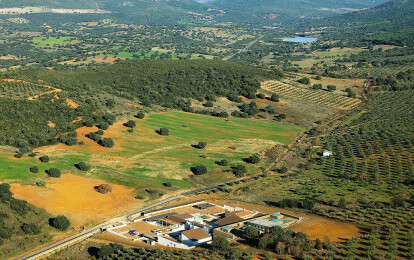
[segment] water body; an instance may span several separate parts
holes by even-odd
[[[317,41],[318,39],[319,38],[303,37],[297,37],[295,38],[287,38],[283,39],[283,41],[288,42],[304,43],[308,43]]]

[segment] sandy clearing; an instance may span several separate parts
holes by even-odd
[[[38,207],[43,208],[50,213],[56,215],[63,214],[69,217],[74,226],[81,226],[93,222],[99,222],[129,211],[138,203],[133,197],[133,189],[128,188],[120,185],[110,184],[113,188],[112,193],[108,194],[100,194],[94,190],[94,186],[106,183],[102,181],[91,179],[70,174],[64,174],[61,178],[49,180],[46,188],[42,188],[28,185],[12,184],[11,190],[17,198],[26,200]]]

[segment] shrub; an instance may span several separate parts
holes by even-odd
[[[84,126],[89,127],[93,127],[94,125],[94,121],[92,119],[88,118],[86,120],[85,118],[82,122]]]
[[[34,173],[38,173],[39,171],[38,167],[36,166],[34,166],[29,169],[30,171],[30,172]]]
[[[70,146],[75,145],[79,142],[78,141],[76,137],[76,132],[75,135],[64,134],[59,137],[58,140],[60,142]]]
[[[165,187],[172,187],[172,183],[171,182],[167,182],[163,184]]]
[[[82,171],[89,171],[91,168],[92,167],[88,164],[84,162],[80,162],[76,164],[75,163],[75,167]]]
[[[46,183],[43,181],[38,181],[40,182],[36,182],[36,186],[41,187],[46,187]]]
[[[145,114],[142,112],[140,112],[134,116],[139,119],[144,119],[145,118]]]
[[[207,143],[205,142],[200,142],[197,144],[197,148],[200,149],[204,149],[207,145]]]
[[[19,152],[13,155],[15,156],[13,157],[18,158],[22,158],[24,154],[20,152]]]
[[[39,226],[34,223],[24,223],[21,227],[21,228],[25,234],[29,235],[33,235],[40,234],[41,230]]]
[[[315,90],[321,90],[322,88],[322,84],[315,84],[311,87]]]
[[[279,95],[278,95],[274,93],[271,95],[271,96],[270,100],[274,102],[279,102]]]
[[[249,163],[256,164],[260,162],[260,157],[256,155],[251,155],[247,160]]]
[[[191,167],[191,171],[196,175],[202,175],[207,173],[207,169],[206,166],[202,165],[199,165],[195,167]]]
[[[328,85],[327,88],[328,91],[331,92],[335,91],[336,90],[336,86],[334,85]]]
[[[308,77],[304,77],[298,80],[298,82],[302,84],[309,85],[310,83],[310,79]]]
[[[28,155],[31,157],[36,157],[37,154],[34,152],[32,152]]]
[[[218,163],[222,166],[227,166],[228,165],[228,161],[225,159],[223,159]]]
[[[112,186],[108,184],[100,184],[99,186],[95,186],[94,189],[98,192],[104,194],[111,193],[112,191]]]
[[[279,173],[282,173],[283,174],[287,172],[288,170],[289,169],[285,166],[283,166],[279,169]]]
[[[346,209],[347,205],[347,203],[344,197],[341,197],[339,201],[338,206],[339,207],[343,209]]]
[[[54,218],[52,222],[52,226],[59,230],[63,231],[67,230],[70,225],[70,221],[69,220],[66,216],[62,215],[60,215],[55,218]]]
[[[233,168],[233,173],[234,173],[236,177],[243,177],[244,175],[247,171],[246,167],[243,165],[238,165],[234,167]]]
[[[94,132],[91,132],[85,136],[96,142],[99,142],[101,139],[101,135],[98,134]]]
[[[49,159],[48,155],[44,155],[40,157],[39,160],[44,163],[48,163],[50,159]]]
[[[45,172],[51,177],[58,178],[62,177],[61,176],[61,171],[59,169],[55,168],[50,168],[50,169]]]
[[[214,250],[217,251],[228,251],[230,247],[230,245],[227,239],[228,238],[226,238],[222,236],[214,236],[212,244]]]
[[[213,107],[214,105],[212,101],[208,101],[203,105],[206,107]]]
[[[99,128],[103,130],[107,130],[109,128],[109,124],[105,122],[102,122],[99,126]]]
[[[251,226],[249,226],[245,228],[244,233],[244,237],[248,238],[249,239],[254,239],[258,237],[259,235],[258,230],[255,228]]]
[[[256,96],[261,99],[265,99],[265,95],[262,93],[260,93]]]
[[[160,135],[167,136],[169,135],[169,131],[168,128],[161,128],[156,132]]]
[[[114,142],[112,138],[104,137],[106,138],[104,138],[98,142],[98,144],[104,147],[110,148],[114,146]]]
[[[1,185],[0,183],[0,200],[3,201],[7,201],[11,199],[13,195],[13,194],[10,190],[11,187],[10,184],[6,183],[2,183]]]
[[[21,215],[25,215],[29,210],[30,209],[28,205],[27,201],[16,199],[15,200],[14,198],[10,200],[10,208],[17,213]]]
[[[100,129],[101,130],[99,130],[95,133],[98,135],[103,135],[104,133],[104,131]]]
[[[134,128],[136,126],[136,122],[134,120],[130,120],[128,121],[123,125],[130,128]]]

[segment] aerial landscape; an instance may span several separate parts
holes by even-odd
[[[277,259],[414,259],[414,0],[289,0],[0,0],[0,260],[53,259],[206,259],[262,260]]]

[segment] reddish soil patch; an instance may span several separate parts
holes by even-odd
[[[80,106],[73,101],[68,98],[66,98],[66,102],[69,106],[73,108],[78,108],[76,107]]]
[[[126,103],[126,105],[137,108],[141,108],[142,106],[134,104],[128,103]]]
[[[289,228],[290,229],[296,232],[302,232],[308,235],[309,239],[314,239],[318,238],[323,242],[324,237],[328,236],[332,242],[342,242],[345,240],[351,239],[354,235],[356,237],[361,236],[360,229],[356,226],[352,224],[348,223],[344,223],[336,221],[331,220],[327,218],[318,216],[310,216],[308,220],[298,223]]]
[[[47,188],[42,188],[34,186],[16,184],[12,184],[11,190],[17,198],[26,200],[38,207],[43,208],[50,213],[56,215],[62,214],[69,217],[74,226],[80,226],[92,222],[97,222],[114,217],[123,213],[131,210],[137,203],[132,195],[133,189],[128,188],[120,185],[110,184],[114,188],[110,194],[102,194],[95,191],[94,187],[103,183],[102,181],[91,179],[70,174],[64,174],[61,178],[55,179],[51,179],[47,184]]]
[[[79,117],[76,119],[71,122],[74,123],[84,120],[83,119],[85,118],[83,117],[79,116],[81,117]]]
[[[51,128],[55,128],[56,126],[53,122],[49,121],[48,122],[48,126]]]

